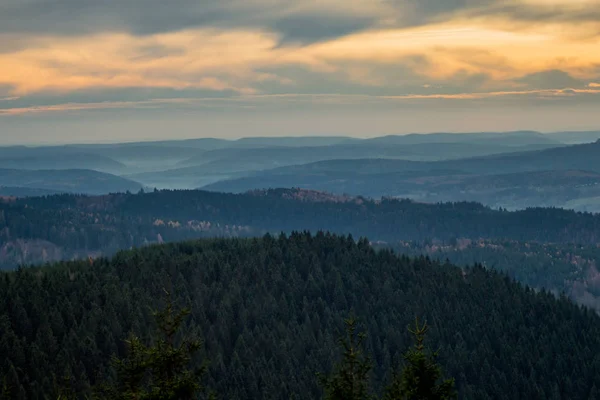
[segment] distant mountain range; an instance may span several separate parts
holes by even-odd
[[[541,151],[520,152],[493,156],[431,162],[418,162],[403,160],[380,159],[334,160],[286,167],[252,173],[247,176],[206,185],[204,189],[228,192],[243,192],[258,188],[294,187],[377,197],[382,196],[407,197],[429,202],[444,201],[472,200],[495,206],[518,208],[533,206],[561,206],[589,211],[600,211],[600,141],[594,143],[549,149]]]
[[[291,137],[258,137],[230,140],[211,138],[106,144],[80,144],[38,147],[15,146],[0,148],[0,168],[16,171],[87,170],[112,174],[101,179],[87,177],[84,185],[68,182],[57,172],[45,172],[43,180],[21,182],[13,180],[0,181],[6,193],[18,193],[22,196],[75,190],[87,193],[104,193],[108,190],[148,187],[152,188],[187,189],[201,188],[238,192],[259,188],[278,187],[302,187],[367,196],[407,196],[425,201],[464,199],[476,199],[486,204],[513,207],[533,205],[556,205],[586,210],[597,210],[597,195],[594,185],[576,186],[576,179],[560,185],[561,190],[551,191],[552,185],[540,186],[539,175],[531,173],[547,171],[544,180],[559,182],[567,170],[571,174],[600,172],[600,166],[597,155],[600,145],[590,143],[600,138],[600,132],[563,132],[548,134],[530,131],[513,132],[447,133],[393,135],[364,139],[339,136]],[[496,176],[486,181],[499,183],[494,190],[482,186],[476,176]],[[530,183],[506,184],[520,179]]]
[[[177,164],[176,168],[128,175],[129,178],[143,183],[148,186],[155,186],[163,188],[196,188],[216,181],[245,175],[253,171],[261,171],[281,167],[331,160],[346,160],[371,158],[376,159],[391,159],[421,161],[430,161],[468,157],[484,154],[495,154],[515,151],[514,147],[494,145],[460,143],[395,145],[391,144],[361,142],[357,144],[344,144],[316,147],[291,147],[231,148],[208,151]],[[526,149],[545,149],[557,145],[528,145]]]
[[[229,147],[204,151],[195,156],[180,162],[173,168],[129,175],[130,179],[139,181],[146,185],[168,188],[194,188],[229,178],[235,178],[246,175],[250,172],[330,160],[375,158],[420,161],[434,161],[526,151],[541,150],[565,145],[536,132],[512,132],[510,133],[484,133],[462,134],[445,133],[422,135],[388,136],[364,140],[341,138],[337,142],[332,138],[303,138],[259,138],[236,141]],[[263,147],[253,147],[260,143]],[[302,146],[302,144],[312,144],[312,146]],[[240,146],[241,142],[248,146]]]

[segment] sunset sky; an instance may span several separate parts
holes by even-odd
[[[441,131],[495,131],[529,129],[545,131],[600,129],[600,0],[111,0],[0,0],[0,143],[53,143],[201,137],[235,137],[264,135],[343,134],[367,137],[384,134]]]

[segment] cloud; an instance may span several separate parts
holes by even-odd
[[[46,91],[73,91],[89,88],[159,87],[176,89],[193,88],[211,89],[216,91],[231,90],[242,93],[253,92],[247,83],[270,78],[252,71],[253,64],[266,62],[275,55],[272,51],[277,39],[271,35],[253,31],[225,31],[199,30],[140,37],[124,34],[107,34],[79,37],[41,37],[26,49],[0,55],[0,85],[13,86],[15,94],[28,94]]]
[[[550,89],[573,88],[582,88],[586,87],[586,83],[573,77],[569,73],[559,70],[554,70],[550,70],[532,73],[515,80],[517,82],[523,84],[527,87],[539,89]]]
[[[12,34],[14,38],[33,35],[62,35],[79,36],[110,32],[129,33],[136,36],[158,34],[193,29],[271,30],[287,43],[320,41],[370,29],[411,27],[451,21],[457,18],[493,18],[507,21],[595,23],[597,28],[600,18],[600,0],[594,0],[345,0],[169,0],[1,0],[0,5],[0,34]]]
[[[317,15],[306,14],[302,15],[289,15],[276,20],[268,26],[281,35],[280,43],[289,44],[308,43],[320,41],[343,36],[359,31],[367,29],[375,23],[375,18],[356,16],[330,15]]]
[[[368,0],[323,0],[319,1],[307,0],[173,0],[169,1],[155,0],[3,0],[0,4],[0,33],[24,36],[45,34],[71,36],[90,35],[109,32],[129,33],[136,36],[152,35],[192,29],[259,30],[270,29],[286,42],[318,41],[375,26],[383,14],[385,7]]]
[[[73,102],[41,105],[19,106],[12,105],[4,108],[0,102],[0,115],[9,116],[58,113],[86,111],[125,110],[144,110],[153,112],[157,110],[181,109],[198,110],[202,109],[223,110],[263,109],[276,110],[321,107],[319,106],[338,107],[375,107],[387,108],[399,105],[438,104],[441,100],[447,105],[458,102],[484,101],[489,104],[506,105],[515,105],[522,101],[527,104],[534,100],[557,101],[571,100],[574,96],[588,103],[600,103],[600,89],[546,89],[544,90],[532,90],[485,92],[445,93],[389,95],[339,94],[301,94],[295,93],[260,95],[245,95],[237,97],[221,97],[159,98],[143,100],[88,102]]]
[[[281,43],[282,38],[268,30],[195,29],[142,36],[123,33],[107,33],[82,36],[43,36],[30,40],[27,48],[0,54],[0,85],[9,88],[2,97],[22,97],[13,107],[22,108],[62,104],[152,100],[159,98],[227,97],[247,95],[296,93],[315,94],[418,95],[445,97],[464,93],[507,92],[518,90],[581,88],[598,77],[599,54],[593,51],[600,41],[566,39],[546,31],[513,32],[487,27],[478,23],[452,22],[405,29],[383,28],[305,44]]]
[[[4,114],[43,113],[108,109],[183,107],[212,104],[263,105],[258,96],[291,95],[297,102],[299,98],[331,102],[344,98],[343,103],[385,97],[410,101],[473,101],[527,97],[531,102],[595,101],[600,61],[600,0],[327,0],[176,0],[168,2],[156,0],[0,0],[0,96]]]
[[[575,22],[579,23],[588,22],[592,22],[597,23],[600,19],[600,1],[596,0],[524,0],[520,1],[497,1],[488,8],[475,8],[468,12],[472,15],[489,16],[503,16],[512,20],[534,22]]]

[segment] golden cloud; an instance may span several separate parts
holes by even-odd
[[[230,90],[247,95],[260,93],[256,88],[259,82],[271,81],[277,84],[290,85],[295,78],[259,71],[286,66],[299,66],[318,73],[335,74],[350,81],[366,85],[383,86],[387,84],[386,76],[377,75],[369,65],[398,65],[408,68],[424,80],[417,85],[429,84],[432,89],[444,82],[450,82],[458,74],[481,74],[489,77],[492,83],[482,89],[493,91],[510,84],[511,79],[544,70],[559,69],[588,82],[597,78],[597,69],[600,64],[600,35],[589,35],[595,31],[600,32],[600,23],[575,24],[563,22],[537,24],[527,27],[505,19],[483,17],[466,19],[457,16],[455,20],[426,26],[404,29],[393,28],[373,30],[305,46],[278,46],[278,36],[266,30],[191,29],[177,32],[140,36],[123,33],[108,33],[77,37],[40,37],[29,40],[26,48],[0,53],[0,84],[14,88],[11,95],[20,96],[50,91],[63,93],[91,88],[119,88],[142,87],[171,88],[199,88],[219,91]],[[560,0],[522,0],[526,3],[563,4]],[[580,7],[595,4],[597,0],[575,0]],[[412,61],[419,57],[428,61],[423,63]],[[591,83],[590,88],[599,87]]]

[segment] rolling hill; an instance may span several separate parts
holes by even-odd
[[[138,183],[124,178],[109,174],[91,170],[28,170],[0,169],[0,187],[10,187],[13,192],[18,190],[31,191],[43,191],[89,194],[102,194],[114,192],[138,191],[142,189],[142,185]]]
[[[490,132],[468,133],[441,133],[419,134],[396,135],[384,136],[367,140],[371,142],[399,145],[442,143],[457,143],[499,145],[509,147],[517,147],[537,145],[558,145],[563,143],[558,138],[559,136],[553,137],[534,131],[516,131],[512,132]]]
[[[24,187],[4,186],[0,186],[0,196],[11,197],[32,197],[47,196],[52,195],[59,194],[62,192],[60,191],[48,189],[30,188]]]
[[[483,176],[448,170],[434,170],[391,173],[365,173],[331,172],[323,173],[315,172],[265,175],[258,177],[241,178],[214,183],[203,187],[203,189],[224,192],[242,193],[254,189],[264,189],[288,186],[321,191],[327,191],[337,194],[361,195],[375,198],[385,196],[408,198],[429,203],[455,201],[476,201],[486,205],[511,209],[519,209],[538,206],[571,208],[582,211],[600,212],[600,174],[590,172],[573,170],[557,171],[539,171]]]
[[[187,189],[199,187],[220,180],[247,175],[253,172],[294,165],[323,161],[374,158],[420,161],[445,160],[489,154],[511,153],[520,148],[495,144],[445,143],[408,144],[403,145],[366,141],[360,141],[350,144],[340,144],[317,147],[275,147],[253,148],[230,148],[208,151],[179,163],[179,168],[129,175],[130,178],[148,185],[163,188],[182,188]],[[558,145],[551,144],[531,145],[537,149],[553,148]],[[531,149],[530,145],[525,149]]]
[[[527,152],[520,152],[483,157],[433,162],[419,162],[403,160],[382,159],[332,160],[301,165],[296,165],[252,173],[248,173],[243,176],[206,185],[202,189],[239,193],[254,189],[285,187],[294,187],[376,197],[385,196],[407,197],[429,202],[473,200],[494,206],[513,208],[523,208],[531,206],[562,206],[581,210],[600,211],[598,199],[600,195],[600,140],[599,142]]]
[[[600,131],[575,131],[571,132],[559,132],[549,133],[545,135],[553,140],[558,141],[562,143],[569,144],[582,144],[596,141],[596,140],[600,139]]]
[[[533,208],[521,211],[494,210],[473,202],[429,204],[393,199],[372,200],[313,191],[280,189],[235,195],[200,191],[164,191],[96,196],[59,195],[40,198],[9,198],[0,200],[0,269],[12,269],[18,265],[112,255],[119,250],[159,243],[210,237],[254,237],[270,233],[328,230],[337,233],[368,237],[378,246],[399,248],[416,255],[423,253],[450,259],[461,264],[487,260],[488,264],[533,287],[568,293],[570,297],[600,310],[600,284],[596,262],[600,256],[600,216],[551,208]],[[415,244],[406,248],[406,241]]]
[[[371,200],[312,191],[282,190],[260,191],[239,195],[197,191],[161,191],[139,194],[120,194],[93,197],[65,195],[40,198],[13,199],[0,204],[0,247],[18,240],[32,240],[53,243],[67,259],[80,254],[110,254],[120,249],[163,241],[172,241],[209,236],[252,236],[296,230],[327,230],[338,233],[351,233],[356,236],[366,235],[373,240],[393,243],[403,240],[449,240],[453,238],[496,239],[596,245],[600,240],[600,215],[584,214],[558,209],[537,208],[514,212],[494,210],[475,203],[454,203],[430,204],[391,199]],[[23,252],[0,255],[0,265],[11,268],[25,260],[36,263]]]
[[[350,144],[337,144],[328,146],[312,147],[274,147],[239,149],[231,148],[209,151],[180,163],[181,167],[199,165],[216,164],[215,167],[221,167],[231,165],[238,170],[251,170],[273,168],[278,166],[300,164],[317,161],[337,159],[384,158],[431,161],[515,152],[515,147],[495,144],[459,143],[390,144],[383,142],[370,141],[360,141]],[[555,144],[535,144],[521,149],[522,151],[544,149],[561,145]]]
[[[49,147],[29,147],[20,146],[16,147],[0,147],[0,168],[11,169],[26,169],[30,170],[49,169],[89,169],[111,173],[121,173],[126,171],[126,166],[123,164],[103,155],[83,152],[81,150],[70,148],[65,146]]]

